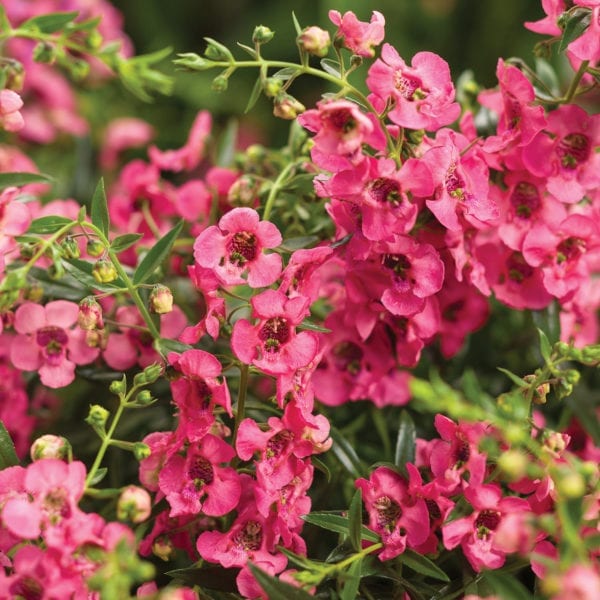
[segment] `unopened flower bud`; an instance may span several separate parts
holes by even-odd
[[[110,414],[108,410],[103,407],[99,405],[91,405],[88,415],[85,420],[87,423],[96,429],[104,429],[106,425],[108,418]]]
[[[252,206],[257,197],[258,183],[255,178],[248,175],[243,175],[234,182],[229,189],[227,196],[228,202],[233,206]]]
[[[36,439],[31,446],[30,451],[31,459],[34,461],[42,459],[51,458],[63,460],[67,459],[71,454],[71,446],[68,440],[64,437],[50,434],[46,434]]]
[[[350,63],[352,67],[356,68],[362,65],[363,61],[362,57],[359,55],[355,54],[351,56]]]
[[[211,89],[216,92],[219,93],[226,91],[228,87],[228,78],[223,75],[219,75],[213,79],[211,85]]]
[[[97,348],[101,350],[105,350],[107,345],[108,337],[105,329],[87,330],[85,336],[85,341],[86,345],[90,348]]]
[[[150,391],[146,390],[141,390],[136,396],[135,400],[136,404],[142,406],[146,406],[152,403],[154,400]]]
[[[147,458],[151,455],[151,451],[150,447],[146,444],[142,442],[138,442],[134,444],[134,448],[133,453],[137,461],[141,461]]]
[[[272,77],[270,77],[265,80],[263,88],[264,92],[267,97],[276,97],[281,91],[283,84],[282,80]]]
[[[86,245],[86,251],[89,256],[94,257],[98,257],[102,255],[105,251],[105,247],[103,243],[96,239],[89,239]]]
[[[274,32],[268,27],[261,25],[255,27],[252,38],[252,41],[255,43],[261,44],[269,42],[274,36]]]
[[[564,498],[571,499],[580,498],[585,494],[586,488],[585,480],[582,475],[576,472],[570,472],[559,477],[556,483],[558,491]]]
[[[109,283],[113,281],[117,278],[117,273],[115,268],[111,261],[107,259],[99,259],[93,267],[92,274],[95,280],[99,283]]]
[[[149,307],[152,312],[159,314],[165,314],[171,312],[173,308],[173,296],[171,290],[166,286],[162,284],[156,284],[151,291],[149,298]]]
[[[90,66],[88,62],[84,60],[78,59],[70,60],[66,65],[70,75],[76,81],[81,81],[85,79],[88,75],[90,71]]]
[[[85,44],[87,48],[94,50],[99,49],[102,45],[103,41],[103,37],[97,29],[94,29],[90,31],[85,40]]]
[[[326,56],[329,50],[331,43],[329,32],[316,26],[312,26],[304,29],[298,38],[298,43],[303,50],[311,54],[322,58]]]
[[[567,447],[570,440],[570,435],[553,431],[545,431],[542,440],[543,445],[542,448],[547,452],[554,456],[561,456]]]
[[[151,498],[149,494],[144,488],[135,485],[131,485],[123,489],[117,503],[117,518],[122,521],[128,520],[134,523],[140,523],[144,521],[150,516],[151,510]]]
[[[78,320],[78,324],[81,329],[86,330],[103,329],[104,327],[102,316],[102,309],[100,305],[93,296],[88,296],[80,301],[79,305]]]
[[[4,88],[17,92],[22,91],[25,75],[25,70],[21,62],[13,59],[3,58],[2,70],[5,78]]]
[[[528,463],[528,458],[523,452],[516,450],[509,450],[499,455],[497,463],[500,468],[508,477],[511,481],[515,481],[525,476]]]
[[[152,545],[152,550],[153,554],[162,560],[166,562],[170,559],[173,553],[174,549],[172,542],[165,536],[160,536],[156,538]]]
[[[62,278],[65,274],[65,270],[63,264],[59,260],[56,261],[48,267],[47,272],[49,278],[56,281]]]
[[[49,64],[53,63],[56,58],[56,50],[55,46],[45,41],[41,41],[34,47],[32,55],[34,62]]]
[[[35,282],[28,286],[25,290],[25,299],[32,302],[39,303],[42,299],[44,295],[44,288],[39,282]]]
[[[121,380],[116,380],[112,381],[109,387],[110,392],[117,395],[121,394],[125,394],[127,386],[125,375]]]
[[[68,259],[76,259],[80,257],[80,250],[79,246],[73,237],[68,236],[61,242],[61,251],[63,256]]]
[[[305,106],[292,96],[288,94],[283,94],[275,100],[273,112],[274,116],[288,120],[293,120],[300,114],[305,111]]]

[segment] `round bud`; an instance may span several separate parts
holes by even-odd
[[[562,496],[568,499],[574,499],[582,497],[586,491],[586,487],[585,480],[581,474],[576,472],[571,472],[563,475],[556,481],[557,489]]]
[[[255,43],[261,44],[269,42],[274,36],[274,32],[269,28],[262,25],[260,25],[255,27],[252,38],[252,41]]]
[[[138,442],[134,444],[134,448],[133,453],[137,461],[141,461],[147,458],[151,455],[151,451],[150,447],[146,444],[142,442]]]
[[[165,314],[171,312],[173,308],[173,296],[171,290],[166,286],[162,284],[156,284],[151,291],[149,298],[149,305],[150,311],[159,314]]]
[[[88,415],[85,420],[88,424],[95,428],[100,429],[104,429],[106,425],[108,418],[110,414],[108,410],[103,407],[99,405],[91,405]]]
[[[322,58],[326,56],[329,50],[331,43],[329,32],[316,26],[312,26],[304,29],[297,40],[298,43],[301,48],[308,53]]]
[[[94,257],[98,257],[102,255],[105,251],[105,247],[103,243],[96,239],[89,239],[86,245],[86,251],[89,256]]]
[[[117,503],[117,518],[122,521],[126,520],[135,523],[140,523],[144,521],[150,516],[152,503],[150,495],[144,488],[134,485],[130,485],[123,489]]]
[[[117,278],[117,272],[114,266],[110,260],[106,259],[99,259],[93,267],[92,274],[95,280],[99,283],[109,283],[113,281]]]
[[[219,75],[213,79],[211,85],[211,89],[216,92],[219,93],[226,91],[228,87],[228,78],[223,75]]]
[[[526,475],[528,460],[527,456],[523,452],[516,450],[509,450],[502,453],[498,458],[497,463],[500,468],[507,476],[511,481],[515,481]]]
[[[292,96],[288,94],[282,94],[275,100],[273,112],[274,116],[287,120],[292,120],[305,111],[305,106]]]
[[[154,402],[154,398],[153,398],[151,393],[147,390],[141,390],[136,396],[135,401],[137,405],[146,406]]]
[[[80,301],[79,305],[78,320],[78,324],[81,329],[86,330],[103,329],[104,326],[102,316],[102,309],[100,305],[93,296],[88,296]]]
[[[46,434],[36,439],[31,446],[30,451],[31,459],[34,461],[42,459],[51,458],[63,460],[67,459],[71,454],[71,445],[67,439],[61,436]]]
[[[79,246],[73,237],[68,236],[61,242],[61,251],[63,256],[68,259],[75,259],[79,258],[81,253]]]

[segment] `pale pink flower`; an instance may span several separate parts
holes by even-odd
[[[460,105],[454,101],[455,93],[448,64],[439,56],[430,52],[419,52],[413,57],[411,66],[407,65],[394,47],[389,44],[384,44],[381,56],[370,68],[367,78],[367,85],[382,109],[389,100],[393,102],[393,107],[388,114],[389,120],[402,127],[432,131],[456,121],[460,114]]]
[[[343,14],[336,10],[330,10],[328,14],[331,21],[339,27],[336,33],[336,38],[341,38],[343,45],[357,55],[367,57],[373,57],[375,53],[374,48],[382,42],[385,36],[384,25],[385,27],[385,20],[384,15],[377,11],[373,11],[370,22],[363,22],[358,20],[356,16],[352,11],[348,11]]]
[[[112,169],[116,167],[118,163],[119,154],[125,150],[132,148],[144,146],[151,140],[154,134],[154,130],[152,126],[144,120],[133,117],[123,117],[110,122],[105,131],[100,157],[100,163],[103,169]]]
[[[42,384],[55,388],[63,387],[72,382],[75,376],[75,366],[90,363],[98,356],[100,350],[86,346],[85,333],[77,327],[79,309],[76,303],[63,300],[57,300],[48,303],[44,306],[30,302],[23,303],[16,311],[14,326],[18,334],[13,340],[11,346],[11,360],[17,368],[27,371],[38,371]]]
[[[4,128],[7,131],[13,132],[21,130],[24,126],[24,121],[20,112],[19,112],[23,105],[23,102],[20,96],[12,90],[6,89],[2,89],[0,92],[0,126]]]
[[[262,250],[278,247],[283,239],[276,226],[268,221],[261,221],[257,212],[250,208],[235,208],[223,216],[217,225],[209,227],[200,233],[194,244],[194,258],[201,267],[212,269],[223,285],[237,285],[246,283],[253,288],[270,286],[281,274],[282,263],[281,256],[276,253],[266,254]],[[247,274],[247,280],[242,276]]]

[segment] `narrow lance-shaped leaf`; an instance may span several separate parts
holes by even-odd
[[[360,488],[356,490],[351,501],[348,513],[349,541],[356,552],[361,550],[362,510],[362,494]]]
[[[151,248],[135,271],[133,278],[134,285],[140,284],[148,279],[167,257],[173,245],[183,226],[183,221],[180,221],[177,225],[170,230],[164,237],[160,239],[156,245]]]
[[[101,178],[96,187],[92,198],[90,214],[93,226],[94,225],[106,236],[108,236],[109,230],[109,217],[103,177]]]
[[[0,420],[0,470],[20,464],[16,454],[15,447],[10,435],[2,422]]]
[[[360,585],[363,557],[354,561],[345,574],[344,572],[344,584],[340,596],[341,600],[353,600],[357,597],[358,589]]]
[[[313,597],[305,591],[268,574],[252,563],[247,563],[253,575],[270,600],[312,600]]]
[[[415,456],[416,431],[414,423],[410,415],[406,410],[402,410],[400,417],[400,422],[396,444],[394,463],[403,470],[407,462],[414,462]]]
[[[8,187],[20,187],[28,184],[43,183],[48,183],[52,181],[51,177],[45,174],[24,172],[8,172],[6,173],[0,173],[0,189],[4,189]]]
[[[583,34],[590,24],[590,12],[584,10],[580,10],[571,14],[565,26],[560,44],[558,50],[559,53],[563,52],[567,49],[568,45]]]
[[[249,97],[248,101],[244,110],[244,114],[248,113],[254,106],[258,100],[261,94],[262,90],[262,82],[259,76],[256,81]]]
[[[349,535],[349,518],[344,516],[330,513],[318,512],[314,512],[302,516],[302,520],[327,530],[348,535]],[[361,528],[361,538],[366,541],[379,542],[380,540],[378,535],[363,525]]]
[[[132,246],[143,237],[143,234],[135,233],[129,233],[131,234],[126,234],[116,237],[112,242],[110,247],[113,252],[118,253],[123,251]]]
[[[442,570],[430,560],[424,556],[408,548],[401,556],[400,559],[402,563],[411,569],[416,572],[442,581],[449,582],[450,580],[446,573]]]
[[[36,29],[44,33],[53,33],[59,30],[72,21],[78,16],[78,12],[74,11],[75,12],[61,12],[39,15],[27,20],[19,25],[20,29]]]
[[[487,581],[499,598],[514,600],[532,600],[533,596],[525,587],[525,586],[516,579],[513,574],[503,573],[500,571],[485,571],[483,574],[484,579]]]
[[[27,233],[34,234],[51,234],[56,232],[65,226],[71,223],[75,225],[77,221],[61,216],[53,215],[34,219],[31,223]]]

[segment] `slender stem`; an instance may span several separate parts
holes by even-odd
[[[561,100],[561,103],[567,104],[570,103],[573,98],[576,94],[577,89],[580,82],[587,69],[589,62],[588,60],[584,60],[580,65],[577,72],[573,78],[567,91],[565,95]]]
[[[126,401],[124,397],[120,395],[120,403],[113,418],[109,429],[103,439],[93,464],[89,471],[85,481],[86,487],[90,486],[109,446],[111,445],[112,438],[126,405]]]
[[[234,428],[232,439],[232,445],[235,449],[235,445],[240,424],[244,417],[245,413],[245,404],[247,393],[249,366],[246,364],[241,364],[239,368],[240,370],[240,377],[235,417]]]
[[[281,172],[272,184],[267,197],[263,214],[263,220],[269,220],[272,208],[277,194],[282,187],[288,175],[299,164],[297,161],[287,164],[286,166]]]

